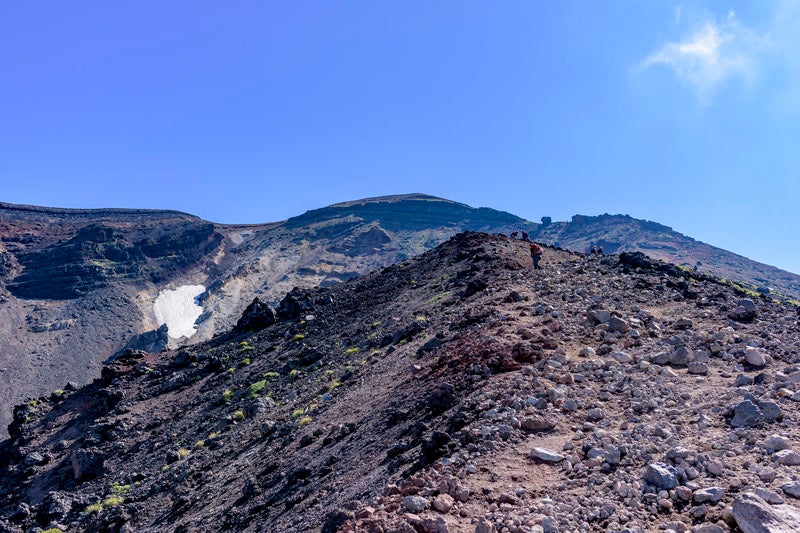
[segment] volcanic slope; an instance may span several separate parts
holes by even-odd
[[[0,453],[0,528],[14,533],[46,527],[72,531],[476,531],[685,531],[694,525],[704,531],[751,530],[754,515],[774,531],[795,531],[800,523],[798,465],[800,378],[797,313],[793,307],[766,299],[747,301],[730,286],[636,254],[597,258],[547,247],[540,271],[532,270],[526,243],[495,235],[464,232],[419,257],[325,289],[291,291],[278,306],[276,323],[262,305],[253,305],[236,330],[208,342],[155,355],[131,351],[105,367],[102,378],[81,389],[63,391],[19,405]],[[261,330],[241,331],[261,320]]]
[[[27,396],[46,394],[70,380],[83,385],[99,375],[103,361],[127,346],[152,351],[205,340],[230,329],[255,295],[274,305],[294,286],[309,287],[333,284],[424,252],[462,230],[509,231],[524,221],[510,214],[484,208],[479,209],[429,196],[415,194],[369,199],[318,209],[280,223],[253,225],[219,225],[176,211],[116,209],[72,210],[0,203],[0,427],[0,439],[5,437],[13,405]],[[165,331],[153,305],[164,291],[198,285],[207,287],[199,299],[204,309],[194,325],[198,331],[187,340],[176,330]]]

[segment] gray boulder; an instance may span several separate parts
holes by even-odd
[[[767,453],[773,453],[776,451],[784,450],[788,450],[792,448],[791,440],[785,436],[777,435],[773,435],[764,440],[764,447]]]
[[[417,513],[422,511],[427,508],[429,503],[427,499],[423,497],[419,496],[407,496],[402,499],[402,504],[404,508],[413,513]]]
[[[747,492],[735,499],[732,506],[732,512],[734,520],[743,533],[787,533],[800,530],[800,511],[788,505],[771,505],[758,496],[751,492]]]
[[[671,365],[678,366],[686,366],[694,360],[694,353],[688,348],[684,346],[681,346],[672,354],[669,361]]]
[[[564,460],[565,456],[557,452],[543,448],[535,447],[531,450],[530,455],[531,457],[540,460],[544,462],[559,462]]]
[[[708,488],[699,489],[694,492],[693,498],[696,503],[716,503],[720,501],[726,492],[724,488],[718,487],[706,487]]]
[[[734,427],[753,427],[759,425],[765,420],[765,416],[756,404],[749,400],[744,400],[735,406],[734,411],[734,415],[731,421],[731,425]]]
[[[672,489],[678,486],[677,471],[675,468],[667,464],[658,462],[659,463],[652,463],[647,466],[643,477],[644,481],[653,485],[658,488],[667,490]]]
[[[756,305],[751,299],[743,299],[738,302],[737,307],[728,316],[733,320],[739,322],[752,322],[758,314],[758,310]]]

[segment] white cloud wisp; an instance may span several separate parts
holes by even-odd
[[[716,24],[708,21],[699,29],[677,42],[668,42],[644,60],[643,66],[647,68],[659,65],[670,67],[681,81],[693,88],[701,103],[708,103],[714,92],[726,80],[737,77],[749,83],[754,76],[758,65],[758,56],[767,40],[759,37],[737,22],[734,14],[730,13],[724,24]]]

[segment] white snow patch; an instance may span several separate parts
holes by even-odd
[[[160,292],[154,304],[154,312],[159,325],[166,323],[168,327],[169,338],[178,339],[182,337],[190,338],[196,331],[195,321],[202,314],[203,309],[196,299],[205,291],[204,285],[184,285],[174,289],[165,289]]]

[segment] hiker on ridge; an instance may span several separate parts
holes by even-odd
[[[542,246],[535,242],[530,242],[530,251],[534,269],[540,269],[539,262],[541,258],[543,250]]]

